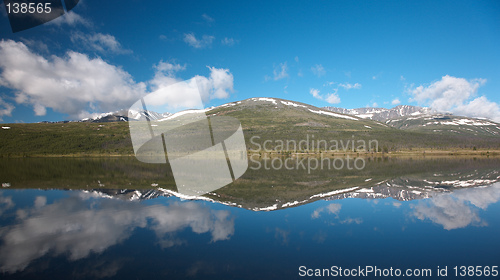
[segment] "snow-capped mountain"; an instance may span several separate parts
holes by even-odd
[[[128,112],[129,119],[131,120],[135,120],[140,121],[148,119],[151,120],[159,120],[170,116],[173,114],[166,112],[162,113],[158,113],[153,111],[148,111],[144,110],[138,111],[132,111],[132,110]]]
[[[79,121],[84,122],[105,122],[128,121],[133,121],[135,120],[140,121],[145,120],[148,118],[151,120],[158,120],[173,115],[170,113],[158,113],[156,112],[143,110],[139,111],[129,111],[124,109],[119,111],[97,114],[90,118],[86,118]]]
[[[451,134],[469,134],[477,136],[477,135],[498,136],[500,135],[500,124],[486,119],[472,118],[460,116],[437,114],[427,115],[407,116],[399,118],[385,120],[385,123],[393,127],[404,130],[415,130],[424,131],[432,133]]]
[[[360,118],[370,119],[383,122],[389,119],[395,119],[406,116],[414,116],[427,115],[432,113],[431,109],[427,107],[422,107],[406,105],[399,105],[395,107],[390,109],[382,108],[367,108],[347,109],[335,107],[324,107],[324,109],[334,112],[352,115],[356,116]]]

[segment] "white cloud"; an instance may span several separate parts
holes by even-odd
[[[371,106],[372,107],[378,107],[378,103],[377,102],[373,102]]]
[[[224,45],[229,46],[233,46],[237,41],[235,39],[226,37],[225,38],[221,40],[221,44]]]
[[[274,67],[273,74],[274,77],[272,78],[275,80],[279,80],[285,78],[289,76],[287,72],[288,70],[287,62],[283,62],[285,63],[280,63],[279,65]]]
[[[202,13],[202,17],[206,22],[211,23],[215,21],[213,18],[208,15],[204,13],[203,15]]]
[[[338,94],[338,89],[342,88],[346,90],[355,89],[359,89],[362,87],[361,84],[357,83],[353,84],[347,83],[340,83],[335,87],[333,86],[337,83],[333,82],[325,82],[322,87],[328,87],[328,86],[332,87],[333,92],[328,94],[324,95],[319,94],[319,90],[311,88],[310,92],[314,97],[320,100],[323,100],[331,104],[337,104],[341,102],[341,100]]]
[[[207,102],[212,99],[223,99],[229,97],[229,94],[234,91],[233,85],[234,83],[234,78],[228,69],[218,68],[207,66],[210,71],[210,74],[208,78],[203,76],[197,75],[195,77],[203,102]],[[156,71],[155,76],[149,83],[153,91],[157,91],[168,86],[183,81],[175,76],[176,72],[184,70],[186,66],[178,64],[173,64],[165,62],[161,62],[155,66]]]
[[[186,65],[182,65],[161,61],[156,65],[154,67],[156,71],[156,75],[161,75],[171,77],[175,77],[176,72],[183,71],[186,69]]]
[[[322,96],[318,93],[321,92],[317,89],[311,88],[310,90],[310,94],[314,95],[312,96],[318,99],[322,100]]]
[[[87,111],[92,107],[99,111],[108,111],[126,108],[145,93],[145,84],[135,82],[129,74],[118,67],[108,64],[100,58],[91,59],[87,55],[70,51],[63,57],[51,56],[50,60],[32,52],[22,43],[4,39],[0,44],[0,85],[16,90],[16,102],[33,105],[36,115],[44,115],[47,107],[74,117],[85,117],[89,115]]]
[[[127,108],[147,93],[147,84],[155,91],[182,80],[174,76],[176,72],[184,70],[186,66],[161,61],[155,67],[156,73],[153,79],[146,83],[134,81],[130,74],[118,67],[107,63],[100,58],[91,59],[87,55],[70,51],[63,57],[51,56],[49,60],[32,52],[22,43],[4,39],[0,44],[0,85],[7,87],[16,91],[15,99],[17,103],[33,105],[35,115],[44,115],[47,108],[66,114],[73,118],[79,118],[91,117],[97,113],[113,111]],[[228,69],[221,69],[206,66],[210,69],[210,77],[196,76],[198,82],[202,89],[201,93],[204,101],[216,98],[226,98],[233,89],[233,76]],[[3,102],[0,106],[2,115],[9,115],[14,107]]]
[[[203,35],[201,39],[197,39],[193,33],[188,33],[190,34],[184,34],[184,42],[185,42],[192,47],[199,49],[203,48],[210,47],[212,43],[215,38],[214,36],[204,35]]]
[[[407,79],[402,75],[401,74],[400,79],[401,81],[405,81]]]
[[[124,49],[114,36],[107,34],[98,33],[90,34],[84,34],[80,32],[71,34],[71,41],[75,44],[89,49],[95,51],[102,53],[106,53],[123,54],[132,53],[132,50]]]
[[[320,90],[312,88],[310,90],[310,94],[317,99],[326,101],[327,102],[331,104],[337,104],[341,102],[340,98],[338,95],[336,90],[332,93],[326,94],[326,96],[324,96],[320,94]]]
[[[414,89],[409,89],[412,96],[411,101],[416,101],[420,104],[426,105],[439,112],[450,112],[458,115],[462,115],[472,117],[486,117],[498,122],[500,121],[500,107],[497,103],[490,101],[484,96],[474,98],[479,88],[486,83],[486,79],[477,79],[467,80],[463,78],[457,78],[452,76],[446,75],[441,80],[437,81],[426,87],[421,85]]]
[[[56,256],[66,256],[72,261],[84,258],[93,253],[101,253],[108,248],[129,238],[134,230],[138,228],[149,228],[153,230],[161,246],[168,247],[183,244],[185,241],[175,236],[177,232],[188,229],[197,234],[210,233],[212,242],[230,239],[234,232],[234,218],[230,217],[230,212],[223,210],[213,210],[198,203],[192,202],[176,202],[165,205],[144,205],[139,203],[109,199],[89,199],[83,192],[81,196],[72,196],[48,205],[43,198],[36,198],[34,208],[24,210],[14,225],[3,227],[0,236],[3,242],[0,251],[0,267],[2,271],[13,272],[22,270],[33,261],[48,254]],[[13,202],[0,196],[0,202],[12,208]]]
[[[396,98],[392,100],[391,103],[393,105],[397,105],[401,103],[402,102],[398,99],[400,98]]]
[[[197,76],[199,84],[201,79],[203,84],[208,84],[208,91],[201,91],[202,97],[205,97],[206,99],[225,98],[229,97],[229,93],[234,91],[233,88],[233,83],[234,79],[233,75],[229,71],[229,69],[221,69],[223,68],[218,69],[214,67],[208,67],[210,70],[210,74],[209,78]]]
[[[12,111],[15,109],[15,106],[11,104],[6,102],[1,98],[0,99],[0,121],[4,120],[1,118],[4,116],[11,116]]]
[[[46,115],[46,107],[38,103],[35,103],[33,108],[36,116],[42,116]]]
[[[299,61],[299,57],[297,56],[296,55],[294,59],[295,61],[296,62],[298,63]]]
[[[311,67],[311,72],[312,70],[313,74],[319,77],[324,76],[326,72],[324,68],[321,64],[316,64],[315,66]]]
[[[88,27],[92,26],[91,22],[88,20],[79,15],[72,11],[70,11],[65,13],[61,16],[47,23],[59,26],[65,25],[74,26],[80,24]]]
[[[341,83],[340,82],[339,87],[342,87],[347,90],[354,89],[361,89],[362,85],[358,83],[353,84],[355,85],[348,83]]]
[[[331,104],[337,104],[341,102],[340,97],[336,94],[338,93],[330,93],[326,95],[325,101]]]

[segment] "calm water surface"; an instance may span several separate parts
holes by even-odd
[[[202,198],[187,199],[177,193],[169,173],[159,167],[144,166],[132,160],[46,159],[4,160],[0,165],[0,227],[0,267],[2,279],[185,279],[296,279],[307,269],[329,269],[334,266],[350,269],[369,266],[385,269],[431,269],[432,275],[426,279],[454,279],[453,266],[500,266],[500,181],[499,159],[428,159],[370,159],[362,172],[336,172],[329,170],[307,174],[299,170],[283,171],[250,170],[238,181]],[[448,267],[448,277],[437,277],[437,267]]]

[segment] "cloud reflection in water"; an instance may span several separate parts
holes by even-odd
[[[37,196],[32,209],[17,210],[17,220],[15,225],[10,225],[0,229],[0,237],[3,243],[0,249],[0,270],[7,272],[13,272],[24,269],[34,260],[48,254],[53,256],[62,255],[68,255],[69,260],[76,260],[84,258],[93,253],[101,253],[111,246],[119,243],[130,237],[135,228],[151,228],[155,233],[162,247],[168,247],[184,243],[181,239],[175,237],[175,233],[189,227],[194,232],[199,234],[211,232],[211,242],[229,239],[234,232],[234,218],[230,217],[230,211],[214,210],[195,202],[173,202],[166,205],[147,205],[114,199],[95,199],[87,193],[79,193],[47,205],[45,197]]]
[[[483,187],[457,190],[451,193],[440,194],[429,199],[423,200],[413,206],[414,210],[413,215],[421,220],[428,219],[437,224],[442,225],[444,229],[449,230],[466,227],[470,225],[481,226],[487,225],[486,221],[482,220],[479,216],[479,208],[485,210],[491,204],[498,202],[500,199],[500,183],[495,183],[489,186]]]

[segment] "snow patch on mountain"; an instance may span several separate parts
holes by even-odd
[[[339,118],[349,119],[352,120],[357,120],[355,121],[359,120],[353,117],[348,116],[334,113],[330,112],[322,111],[317,111],[309,109],[308,110],[314,113],[327,115]]]

